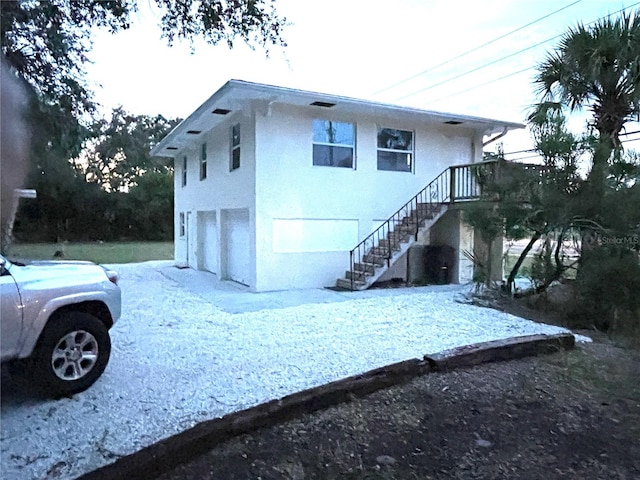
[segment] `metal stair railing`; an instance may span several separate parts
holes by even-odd
[[[356,274],[356,266],[374,262],[365,262],[364,258],[369,256],[368,261],[375,257],[386,262],[388,268],[393,254],[393,242],[391,234],[395,232],[399,226],[403,227],[404,234],[411,234],[417,240],[421,224],[435,209],[434,207],[459,201],[473,200],[480,197],[481,183],[478,178],[479,167],[489,167],[489,171],[482,174],[495,174],[496,160],[478,163],[452,166],[444,170],[432,181],[392,215],[375,230],[350,251],[350,272],[351,290],[354,290],[354,285]],[[385,239],[386,247],[380,246]]]

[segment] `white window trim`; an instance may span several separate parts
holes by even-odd
[[[207,144],[203,143],[201,146],[200,169],[200,179],[201,181],[206,179],[208,174],[207,166]]]
[[[415,130],[408,130],[400,128],[384,127],[377,124],[376,143],[376,163],[377,161],[377,152],[381,152],[400,153],[410,154],[411,162],[409,170],[384,170],[376,169],[379,171],[389,172],[410,173],[414,173],[415,169]],[[382,148],[377,146],[378,140],[379,131],[384,129],[399,130],[399,131],[410,132],[412,135],[411,139],[412,147],[410,150],[393,149],[387,148]]]
[[[186,188],[187,184],[187,175],[188,169],[187,171],[188,160],[186,154],[185,156],[183,156],[182,167],[181,186]]]
[[[180,211],[179,216],[179,237],[184,237],[186,232],[186,228],[185,213]]]
[[[240,168],[241,164],[241,154],[242,134],[241,123],[236,123],[231,126],[230,134],[231,136],[230,147],[231,145],[230,154],[230,163],[229,165],[230,171],[234,171]],[[233,131],[236,126],[238,127],[239,137],[238,144],[234,146],[234,138]],[[237,149],[238,153],[238,166],[234,168],[234,153]]]
[[[313,120],[325,121],[333,123],[339,123],[348,124],[353,127],[353,144],[339,143],[335,143],[315,141],[312,137],[312,149],[314,145],[336,147],[352,148],[352,164],[350,168],[355,171],[356,167],[356,160],[357,126],[356,122],[339,120],[331,120],[329,119],[316,117]],[[326,167],[333,168],[348,169],[348,167],[341,167],[333,165],[318,165],[313,163],[313,157],[312,160],[312,167]],[[313,128],[312,130],[312,135],[313,137]]]

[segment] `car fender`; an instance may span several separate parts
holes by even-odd
[[[29,330],[24,337],[25,342],[20,350],[18,358],[28,358],[32,353],[42,332],[53,314],[61,308],[69,308],[76,304],[87,302],[101,302],[108,308],[114,322],[120,315],[120,304],[119,297],[120,293],[118,289],[95,291],[76,293],[54,298],[45,304],[40,310],[36,318],[30,325],[25,327]]]

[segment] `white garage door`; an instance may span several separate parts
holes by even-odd
[[[201,269],[214,273],[218,273],[217,225],[215,212],[201,212]]]
[[[246,210],[229,210],[226,217],[227,221],[227,262],[228,260],[227,271],[228,277],[232,280],[245,285],[249,285],[250,279],[250,259],[251,257],[249,227],[249,212]]]

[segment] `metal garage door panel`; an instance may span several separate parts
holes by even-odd
[[[250,273],[250,246],[249,223],[249,211],[239,210],[237,211],[230,211],[228,217],[227,247],[228,257],[228,276],[232,280],[245,285],[249,285]]]

